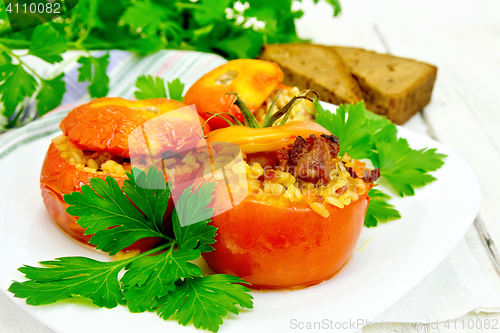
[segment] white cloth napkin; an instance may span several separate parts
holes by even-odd
[[[0,333],[54,333],[53,331],[38,321],[9,299],[7,295],[0,291]]]
[[[463,238],[457,246],[439,266],[435,269],[418,285],[394,305],[377,318],[369,321],[373,323],[387,322],[404,323],[418,323],[441,322],[458,318],[472,311],[479,312],[500,312],[500,293],[481,272],[464,239]],[[25,312],[15,304],[4,294],[0,291],[0,333],[17,333],[21,332],[40,333],[52,333],[52,331]]]
[[[466,241],[462,239],[456,247],[426,278],[395,304],[371,322],[383,322],[426,323],[440,321],[441,322],[458,318],[472,311],[477,312],[500,312],[500,293],[481,272],[475,259],[470,251]]]

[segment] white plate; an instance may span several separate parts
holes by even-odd
[[[254,310],[243,311],[239,316],[231,316],[225,320],[219,332],[292,331],[308,322],[318,322],[323,329],[342,325],[346,332],[358,329],[388,308],[421,281],[454,247],[467,231],[478,212],[481,194],[479,183],[473,171],[465,161],[447,148],[428,138],[400,127],[400,136],[407,138],[413,148],[436,147],[438,151],[448,155],[445,165],[434,174],[439,180],[417,191],[415,196],[402,199],[394,197],[393,202],[404,218],[370,229],[364,228],[358,246],[349,262],[336,276],[322,284],[301,290],[286,292],[282,291],[254,292]],[[43,204],[39,188],[39,171],[50,140],[43,138],[20,147],[0,162],[1,185],[0,192],[0,288],[24,309],[56,332],[65,333],[112,332],[135,333],[147,327],[148,331],[175,332],[195,331],[194,326],[182,327],[172,320],[163,321],[153,313],[131,314],[123,305],[111,310],[94,307],[86,300],[70,300],[51,305],[36,307],[26,305],[23,299],[14,299],[7,290],[12,280],[23,281],[23,275],[15,270],[23,264],[34,265],[39,261],[65,256],[81,255],[105,260],[105,256],[79,245],[60,231],[52,221]]]

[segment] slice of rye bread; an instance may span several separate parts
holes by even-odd
[[[403,124],[415,114],[423,109],[430,101],[433,88],[437,73],[437,67],[429,64],[417,61],[350,47],[330,47],[336,50],[348,66],[353,76],[359,84],[363,93],[363,98],[368,109],[373,112],[384,115],[397,124]]]
[[[262,52],[259,58],[275,62],[278,64],[285,74],[284,84],[292,86],[296,86],[300,89],[310,89],[317,92],[321,100],[335,104],[350,103],[354,103],[364,99],[358,83],[353,78],[348,68],[341,58],[334,49],[319,45],[303,44],[268,44],[263,47]]]

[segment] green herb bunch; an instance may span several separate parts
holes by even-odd
[[[23,282],[15,282],[8,288],[16,297],[25,298],[28,305],[50,304],[70,298],[81,297],[89,299],[98,307],[115,308],[118,304],[127,306],[131,312],[155,312],[163,319],[173,318],[183,325],[192,323],[195,327],[217,332],[225,316],[230,312],[238,315],[241,308],[252,308],[253,304],[249,289],[242,285],[245,281],[235,276],[222,274],[203,276],[200,268],[190,261],[198,259],[202,252],[211,252],[217,228],[208,224],[214,210],[206,207],[212,201],[215,184],[211,183],[188,187],[180,197],[172,214],[172,225],[174,237],[164,230],[164,217],[170,197],[170,190],[161,171],[152,166],[146,173],[134,167],[121,189],[115,179],[108,175],[105,181],[99,178],[90,178],[90,186],[82,185],[82,193],[76,192],[64,196],[65,202],[69,204],[68,213],[79,217],[78,224],[86,229],[85,233],[92,236],[90,242],[98,249],[113,255],[142,239],[152,237],[163,240],[163,244],[142,254],[123,260],[104,262],[84,257],[64,257],[49,261],[39,262],[43,267],[24,266],[19,269],[28,280]],[[188,224],[181,228],[180,220]]]
[[[88,88],[91,97],[102,97],[107,94],[109,78],[106,74],[108,55],[94,56],[88,51],[118,49],[131,51],[141,55],[147,55],[162,49],[181,49],[217,53],[229,59],[240,58],[253,58],[259,55],[263,43],[282,43],[303,41],[296,33],[295,20],[303,15],[303,11],[292,9],[292,0],[249,0],[240,2],[235,0],[120,0],[116,1],[102,0],[80,0],[74,9],[53,21],[29,30],[12,33],[4,4],[0,4],[0,115],[3,115],[4,127],[8,128],[17,125],[23,110],[23,102],[26,98],[37,99],[37,114],[42,115],[60,104],[65,91],[64,74],[46,78],[26,65],[25,56],[32,55],[52,64],[62,61],[61,55],[68,50],[82,50],[88,52],[77,60],[80,64],[78,81],[91,83]],[[324,0],[333,7],[335,16],[340,12],[339,0]],[[20,49],[28,51],[14,52]]]
[[[335,114],[325,109],[316,101],[315,106],[317,113],[316,122],[324,127],[339,138],[341,156],[345,153],[356,159],[369,159],[375,167],[379,167],[382,176],[400,197],[415,195],[414,188],[424,186],[437,179],[429,173],[438,169],[443,165],[446,155],[436,152],[436,149],[422,149],[418,150],[412,149],[406,139],[397,137],[397,127],[385,117],[373,113],[367,110],[363,102],[352,104],[341,104]],[[377,226],[378,222],[386,222],[401,218],[400,214],[388,201],[391,197],[379,190],[373,188],[369,193],[370,200],[364,226],[371,227]]]

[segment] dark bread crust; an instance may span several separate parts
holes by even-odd
[[[397,124],[403,124],[430,102],[433,88],[437,74],[437,67],[429,64],[409,59],[397,57],[357,48],[343,47],[330,47],[336,50],[348,66],[353,76],[360,85],[367,108],[371,111],[386,116]]]
[[[276,62],[285,73],[284,84],[292,86],[296,86],[302,89],[310,89],[316,91],[322,100],[338,105],[344,103],[354,103],[362,100],[363,96],[360,88],[357,82],[352,77],[349,69],[344,62],[335,49],[319,45],[303,44],[268,44],[263,47],[260,59]]]
[[[286,75],[283,83],[303,89],[311,89],[316,91],[322,100],[338,105],[344,103],[355,103],[363,99],[369,111],[386,116],[396,124],[403,124],[430,102],[433,89],[437,74],[437,68],[429,64],[409,59],[397,57],[357,48],[306,44],[268,44],[263,47],[260,58],[278,63]]]

